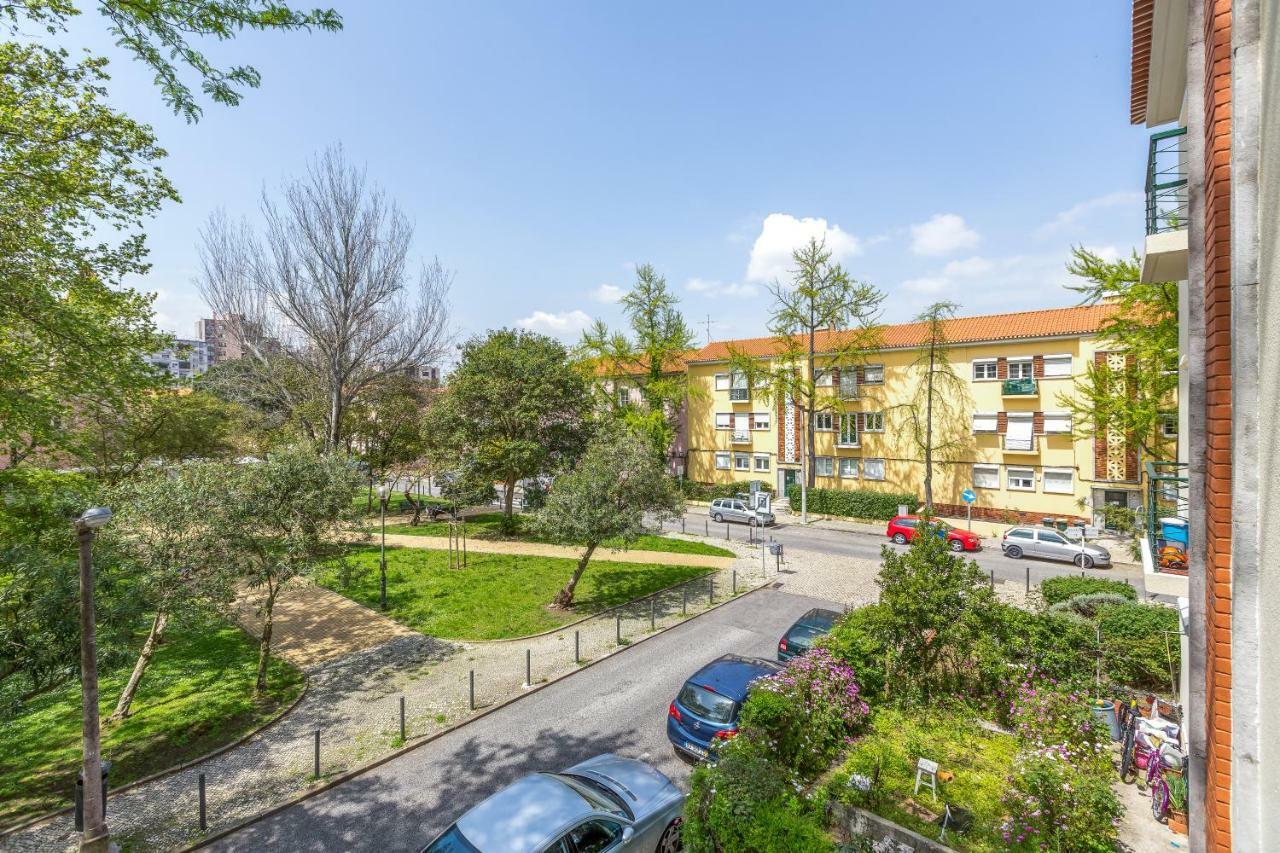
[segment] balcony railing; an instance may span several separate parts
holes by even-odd
[[[1003,438],[1003,448],[1005,451],[1020,452],[1035,452],[1037,449],[1037,437],[1033,435],[1029,437],[1016,437],[1005,435]]]
[[[1002,393],[1005,396],[1033,396],[1037,394],[1037,381],[1033,378],[1020,378],[1018,379],[1008,379],[1003,382]]]
[[[1145,465],[1147,478],[1146,489],[1146,504],[1143,518],[1145,533],[1150,550],[1153,571],[1186,575],[1188,568],[1189,538],[1188,534],[1189,504],[1189,482],[1186,464],[1166,461],[1148,461]]]
[[[746,402],[750,400],[750,388],[731,388],[729,391],[729,399],[734,402]]]
[[[751,436],[749,431],[734,431],[732,437],[732,442],[736,444],[745,443],[751,443]]]
[[[1187,228],[1188,218],[1188,188],[1186,158],[1186,127],[1154,133],[1150,138],[1146,183],[1146,231],[1148,235]]]

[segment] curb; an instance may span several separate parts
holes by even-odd
[[[614,651],[589,661],[557,677],[532,687],[506,700],[490,706],[451,726],[426,736],[362,767],[348,771],[267,810],[214,833],[199,841],[177,849],[182,853],[200,849],[293,807],[298,804],[347,782],[502,709],[606,660],[610,659],[649,640],[731,603],[768,587],[774,582],[765,577],[759,585],[722,601],[695,615],[621,646],[617,646]]]

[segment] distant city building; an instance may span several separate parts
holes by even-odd
[[[173,347],[164,349],[146,356],[144,360],[149,364],[168,374],[173,379],[189,379],[202,375],[212,366],[214,356],[212,347],[206,340],[176,339]]]
[[[237,359],[245,355],[244,336],[262,337],[262,329],[260,325],[246,319],[240,315],[226,315],[225,317],[203,318],[196,322],[196,338],[210,345],[212,356],[210,366]],[[278,342],[268,339],[265,343],[268,349],[278,348]]]
[[[440,379],[440,371],[438,367],[432,366],[411,366],[403,369],[404,375],[438,386]]]

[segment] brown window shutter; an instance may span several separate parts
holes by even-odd
[[[1044,435],[1044,412],[1038,411],[1033,413],[1033,433],[1036,435]]]
[[[755,420],[754,413],[748,413],[748,430],[755,430]]]
[[[1035,355],[1033,358],[1033,377],[1037,379],[1044,379],[1044,355]]]
[[[854,368],[855,370],[856,381],[859,386],[865,384],[865,371],[863,366],[859,365]]]
[[[863,412],[855,413],[856,423],[856,428],[859,435],[865,432],[866,422],[866,414]]]
[[[838,367],[833,367],[831,370],[831,374],[833,386],[838,387],[840,383],[840,379],[841,369]]]
[[[1007,413],[1002,411],[1002,412],[997,413],[997,434],[1006,434],[1008,419]]]
[[[1008,378],[1008,367],[1007,360],[1004,356],[997,359],[997,378],[1000,380],[1004,380]]]

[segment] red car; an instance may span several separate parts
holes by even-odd
[[[973,532],[955,528],[944,522],[936,519],[928,523],[938,535],[946,539],[951,550],[956,552],[981,550],[980,538]],[[908,515],[906,516],[897,516],[889,522],[886,534],[894,543],[903,544],[908,543],[914,538],[918,527],[924,520],[917,516]]]

